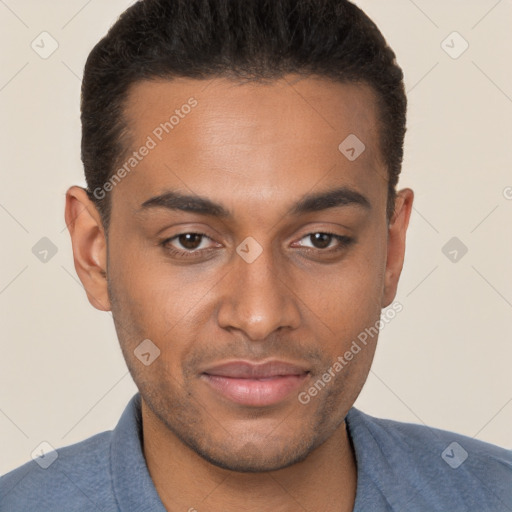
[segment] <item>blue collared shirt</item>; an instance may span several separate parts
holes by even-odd
[[[428,427],[374,418],[352,407],[346,418],[347,428],[355,450],[357,465],[357,490],[354,512],[421,512],[439,511],[448,512],[512,512],[512,451],[456,434]],[[148,472],[142,449],[142,428],[140,398],[138,392],[131,400],[114,430],[101,433],[76,444],[57,450],[57,458],[45,470],[35,461],[31,461],[0,478],[0,512],[143,512],[166,512]],[[190,509],[207,510],[199,503],[190,503]]]

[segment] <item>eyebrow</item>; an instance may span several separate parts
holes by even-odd
[[[293,206],[290,213],[296,215],[313,212],[322,211],[326,209],[352,205],[361,207],[366,210],[371,210],[371,203],[367,198],[357,191],[347,187],[342,187],[333,190],[307,195]]]
[[[145,201],[140,207],[139,212],[155,208],[161,208],[201,214],[221,218],[233,217],[230,211],[220,204],[214,202],[207,198],[195,195],[187,195],[174,191],[167,191]],[[296,216],[307,213],[323,211],[323,210],[345,206],[357,206],[367,210],[371,210],[371,203],[367,198],[357,191],[347,187],[342,187],[336,189],[307,195],[294,204],[289,211],[289,214]]]

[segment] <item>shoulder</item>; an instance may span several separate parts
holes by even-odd
[[[371,433],[377,436],[424,447],[425,448],[430,447],[432,443],[459,441],[465,445],[475,456],[494,457],[500,458],[504,457],[509,465],[512,461],[512,450],[504,448],[467,436],[425,425],[397,421],[393,420],[374,417],[357,409],[352,408],[347,418],[352,422],[365,427]]]
[[[429,426],[386,419],[376,418],[353,408],[349,414],[353,422],[365,427],[369,433],[377,440],[393,443],[393,449],[400,448],[408,452],[412,455],[424,456],[426,454],[431,454],[444,460],[448,459],[449,466],[453,468],[459,461],[461,466],[466,460],[471,463],[470,459],[474,458],[481,462],[499,463],[499,467],[512,471],[512,451],[504,448],[463,435]],[[464,453],[454,445],[457,444],[467,452],[467,458]],[[449,461],[452,456],[457,461]],[[445,447],[449,449],[444,453]],[[441,447],[443,452],[438,452]],[[454,447],[448,447],[453,443]]]
[[[107,511],[117,510],[113,497],[110,472],[110,450],[112,431],[107,431],[91,437],[81,442],[45,454],[43,458],[32,460],[6,474],[0,478],[0,512],[8,512],[64,510],[74,512],[99,509]]]
[[[428,426],[376,418],[353,408],[347,416],[347,425],[353,441],[357,459],[362,465],[361,470],[371,474],[372,481],[378,480],[380,486],[385,489],[396,488],[388,492],[398,499],[399,492],[395,492],[398,483],[403,490],[400,500],[410,501],[409,510],[416,510],[415,503],[435,509],[449,506],[453,510],[467,510],[479,504],[478,510],[512,510],[512,451],[466,436]]]

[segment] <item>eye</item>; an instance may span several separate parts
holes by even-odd
[[[206,257],[214,248],[223,246],[213,241],[210,237],[203,233],[193,232],[179,234],[165,240],[161,244],[171,256],[179,258],[194,257]],[[294,246],[327,254],[343,250],[353,242],[353,239],[349,237],[326,232],[310,233],[300,239]]]
[[[162,246],[170,248],[171,252],[178,252],[185,253],[198,251],[210,248],[208,244],[212,241],[210,237],[202,233],[183,233],[162,241]]]
[[[305,240],[310,242],[307,244],[301,243],[300,246],[303,247],[321,250],[336,250],[341,249],[349,245],[353,241],[350,237],[324,232],[314,232],[316,233],[311,233],[302,238],[301,241]]]

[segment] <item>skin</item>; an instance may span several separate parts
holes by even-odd
[[[243,406],[227,400],[206,385],[200,374],[208,366],[231,360],[266,361],[273,358],[304,365],[310,372],[298,391],[305,391],[347,351],[360,332],[379,321],[381,309],[392,304],[403,264],[406,234],[414,195],[409,188],[398,192],[393,219],[386,219],[387,174],[379,144],[375,95],[368,86],[334,83],[320,78],[287,76],[271,83],[236,83],[219,77],[209,81],[186,79],[137,83],[130,91],[125,112],[130,134],[129,152],[139,148],[158,125],[193,96],[199,104],[111,191],[112,217],[107,240],[98,211],[80,187],[70,187],[66,199],[66,220],[71,233],[75,267],[93,307],[112,312],[124,357],[142,397],[143,443],[148,469],[167,510],[250,511],[353,510],[358,470],[344,420],[368,376],[377,340],[377,335],[306,405],[299,402],[296,392],[273,406]],[[227,209],[228,217],[156,207],[140,208],[145,201],[168,190],[209,199]],[[292,207],[307,195],[324,193],[344,186],[368,199],[369,208],[353,203],[297,214]],[[337,147],[350,134],[356,134],[367,148],[355,161],[349,161]],[[250,264],[240,257],[235,248],[249,235],[262,247],[261,255]],[[160,348],[160,356],[146,367],[133,352],[147,338]],[[190,251],[178,234],[204,232],[209,238],[192,238],[198,247],[189,257],[172,255],[169,250]],[[336,238],[323,237],[324,246],[308,235],[327,232],[353,239],[344,247]]]

